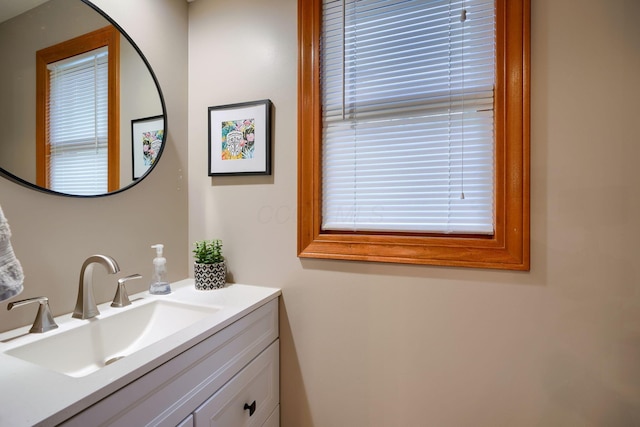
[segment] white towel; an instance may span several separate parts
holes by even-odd
[[[15,256],[10,242],[11,232],[7,221],[0,206],[0,301],[8,299],[21,293],[23,289],[23,285],[24,277],[21,265]]]

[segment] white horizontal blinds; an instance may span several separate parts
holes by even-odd
[[[68,194],[85,195],[104,193],[108,192],[108,142],[107,138],[108,116],[108,48],[102,48],[48,65],[50,72],[49,124],[49,175],[50,189]]]
[[[323,230],[390,231],[491,234],[494,230],[494,173],[493,98],[495,66],[495,12],[493,0],[439,1],[435,0],[324,0],[323,15],[321,86],[323,99]],[[466,10],[466,21],[461,22],[462,10]]]

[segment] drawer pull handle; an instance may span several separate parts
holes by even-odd
[[[244,410],[249,410],[249,414],[251,417],[254,413],[256,409],[256,401],[254,400],[250,405],[246,403],[244,405]]]

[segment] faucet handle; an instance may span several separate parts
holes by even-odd
[[[125,283],[130,280],[138,279],[142,277],[140,274],[134,274],[118,279],[118,285],[111,307],[124,307],[131,304],[126,290]]]
[[[58,326],[52,317],[49,305],[48,298],[43,296],[16,301],[9,303],[6,310],[11,310],[15,307],[26,305],[31,303],[38,302],[39,306],[33,325],[29,332],[32,333],[42,333],[59,327]]]

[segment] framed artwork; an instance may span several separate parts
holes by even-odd
[[[270,100],[258,101],[212,107],[208,107],[209,143],[208,151],[209,163],[208,176],[237,175],[271,175],[271,108],[272,104]]]
[[[164,139],[164,133],[165,129],[163,116],[154,116],[150,117],[132,120],[132,163],[133,179],[135,180],[141,177],[155,162],[157,157],[161,150]]]

